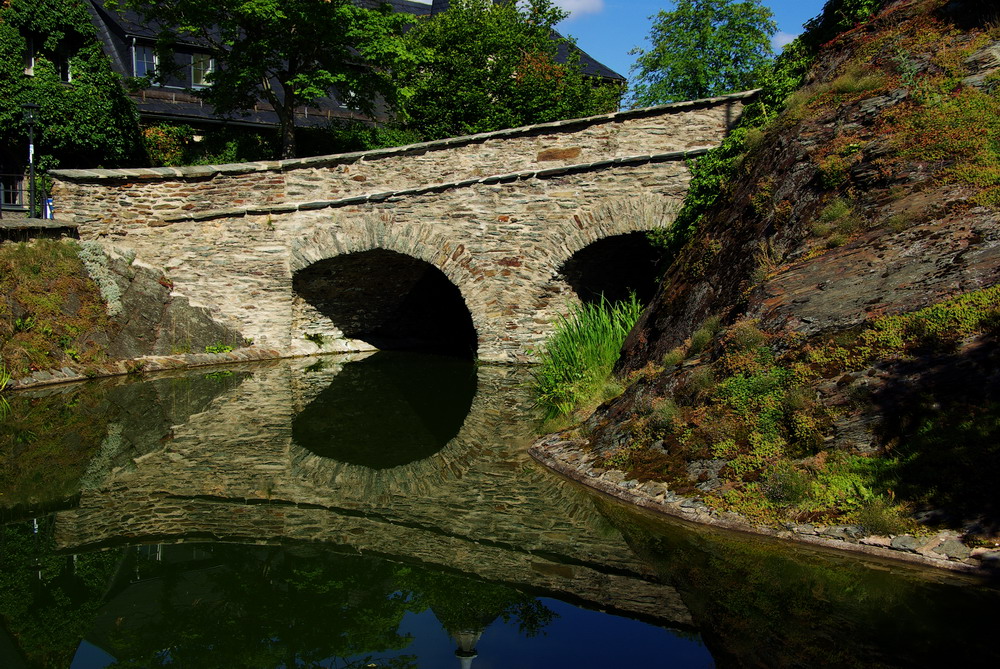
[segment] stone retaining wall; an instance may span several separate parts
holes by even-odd
[[[716,511],[697,498],[677,495],[663,482],[628,480],[622,471],[595,466],[595,455],[585,451],[578,442],[563,439],[557,434],[537,440],[529,449],[531,456],[552,470],[591,489],[648,510],[708,526],[789,540],[822,548],[851,551],[872,557],[966,572],[994,575],[1000,572],[1000,549],[970,548],[962,544],[960,533],[945,530],[926,536],[901,535],[887,536],[870,535],[858,526],[798,524],[791,523],[780,529],[758,525],[735,513]]]

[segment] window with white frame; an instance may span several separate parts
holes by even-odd
[[[24,53],[24,72],[26,76],[34,76],[35,55],[34,38],[29,36],[26,41],[26,49]]]
[[[191,67],[192,87],[206,87],[211,85],[208,76],[214,71],[215,67],[214,59],[210,54],[204,53],[194,53],[192,56]]]
[[[153,46],[137,44],[133,46],[133,66],[134,76],[139,77],[152,76],[156,73],[157,59],[155,51]]]
[[[60,80],[65,83],[70,83],[72,80],[72,75],[70,59],[70,55],[68,51],[64,49],[60,49],[53,55],[53,63],[58,73]]]

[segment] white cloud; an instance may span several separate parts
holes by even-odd
[[[570,18],[589,13],[598,13],[604,10],[604,0],[555,0],[555,4],[570,13]]]
[[[800,35],[796,34],[792,34],[784,32],[777,32],[771,39],[771,44],[773,49],[780,52],[784,46],[790,43]]]

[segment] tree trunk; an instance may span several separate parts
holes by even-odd
[[[295,109],[294,101],[290,99],[292,97],[286,94],[285,98],[280,107],[275,107],[279,118],[279,129],[281,145],[280,152],[280,159],[286,159],[297,157],[296,152],[296,130],[294,113]]]

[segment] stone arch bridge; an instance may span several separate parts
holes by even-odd
[[[55,171],[53,193],[59,215],[77,224],[81,237],[134,253],[138,261],[162,268],[175,289],[254,340],[289,354],[437,345],[472,351],[485,361],[511,362],[528,360],[568,305],[602,293],[616,297],[628,288],[653,291],[653,257],[642,232],[671,225],[690,179],[686,161],[717,145],[738,117],[750,92],[729,96],[526,127],[376,151],[271,162],[175,168]]]

